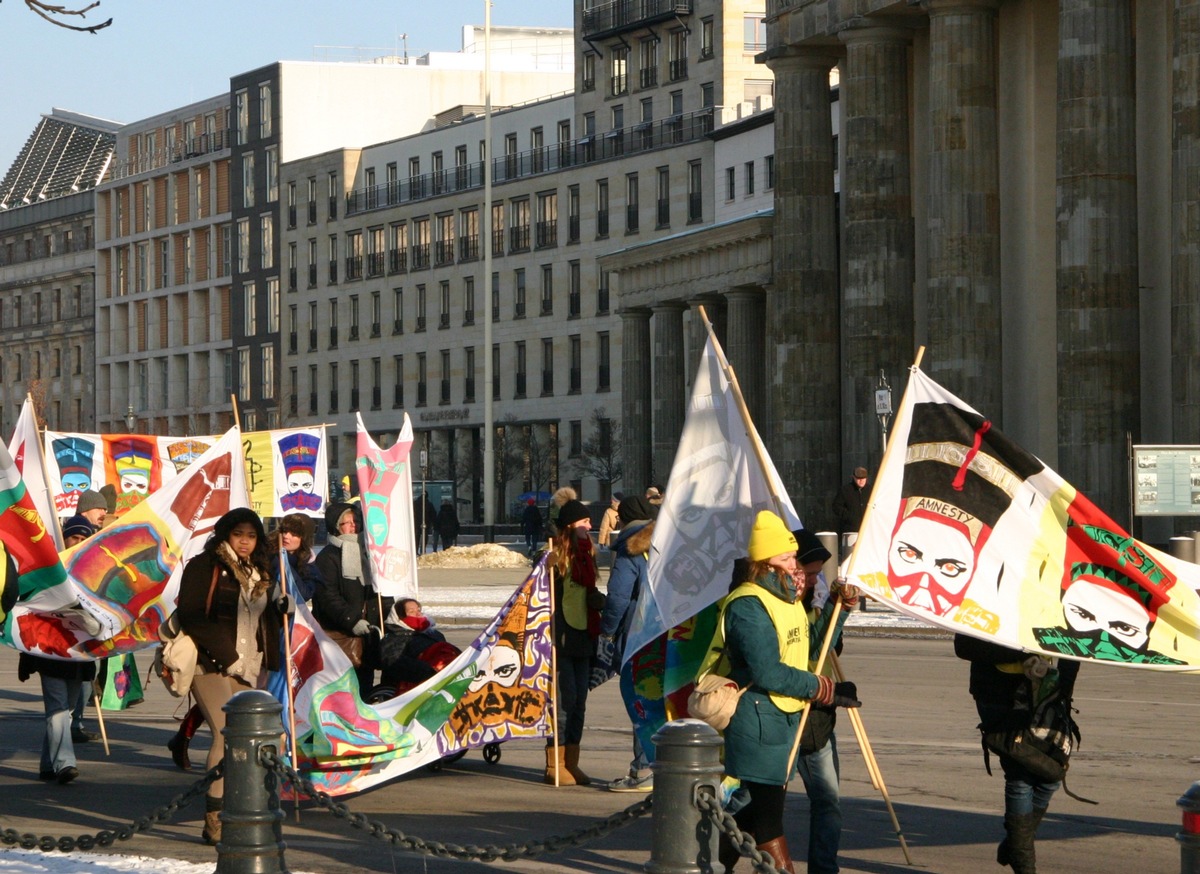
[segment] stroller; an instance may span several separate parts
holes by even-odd
[[[381,670],[381,683],[372,689],[366,703],[378,704],[411,690],[437,674],[461,654],[462,650],[446,641],[445,637],[433,624],[423,617],[424,623],[415,623],[418,627],[400,620],[394,606],[385,620],[385,633],[379,643],[378,653]],[[496,764],[500,759],[499,743],[493,743],[483,746],[483,757],[488,764]],[[429,770],[439,770],[443,765],[457,761],[466,755],[467,750],[461,750],[429,765]]]

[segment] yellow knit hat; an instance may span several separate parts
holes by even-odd
[[[752,561],[759,561],[797,550],[797,542],[795,537],[780,518],[772,512],[763,510],[758,513],[749,539],[748,554]]]

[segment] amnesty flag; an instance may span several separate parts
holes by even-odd
[[[721,368],[722,352],[710,335],[702,355],[679,444],[651,544],[648,591],[640,593],[622,659],[627,660],[642,647],[727,594],[735,559],[744,555],[757,511],[765,509],[778,511],[771,494],[778,495],[784,520],[792,530],[802,526],[774,467],[764,450],[765,472],[753,448],[759,436],[748,432],[738,409],[731,384]]]
[[[1170,670],[1200,669],[1200,567],[1168,556],[1136,540],[1060,476],[993,426],[989,420],[914,367],[848,568],[850,581],[908,614],[944,628],[1045,655]]]

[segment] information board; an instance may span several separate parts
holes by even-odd
[[[1200,516],[1200,446],[1160,445],[1134,445],[1133,453],[1134,514],[1140,516]]]

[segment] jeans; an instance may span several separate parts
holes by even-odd
[[[1039,781],[1026,770],[1005,757],[1000,756],[1001,764],[1005,777],[1005,814],[1028,814],[1036,810],[1043,810],[1047,808],[1053,795],[1060,786],[1061,782],[1048,783]]]
[[[633,749],[634,757],[630,765],[630,776],[642,776],[651,771],[650,765],[648,757],[638,736],[635,730],[633,737]]]
[[[590,674],[590,658],[564,657],[560,655],[558,659],[558,698],[559,708],[558,741],[560,745],[580,744],[583,733]]]
[[[81,699],[83,682],[79,680],[69,680],[47,676],[42,672],[40,676],[46,724],[40,759],[40,770],[44,772],[58,772],[67,767],[76,766],[76,760],[71,737],[71,724],[74,706]]]
[[[80,693],[72,712],[72,721],[71,725],[72,731],[82,731],[84,713],[91,684],[85,684],[80,682]],[[106,662],[102,661],[98,663],[98,669],[103,671]]]
[[[816,752],[800,756],[797,767],[806,789],[810,808],[809,839],[807,859],[807,870],[813,874],[836,874],[840,871],[837,859],[842,827],[839,792],[839,776],[840,770],[836,747],[836,735],[831,735],[827,744]]]

